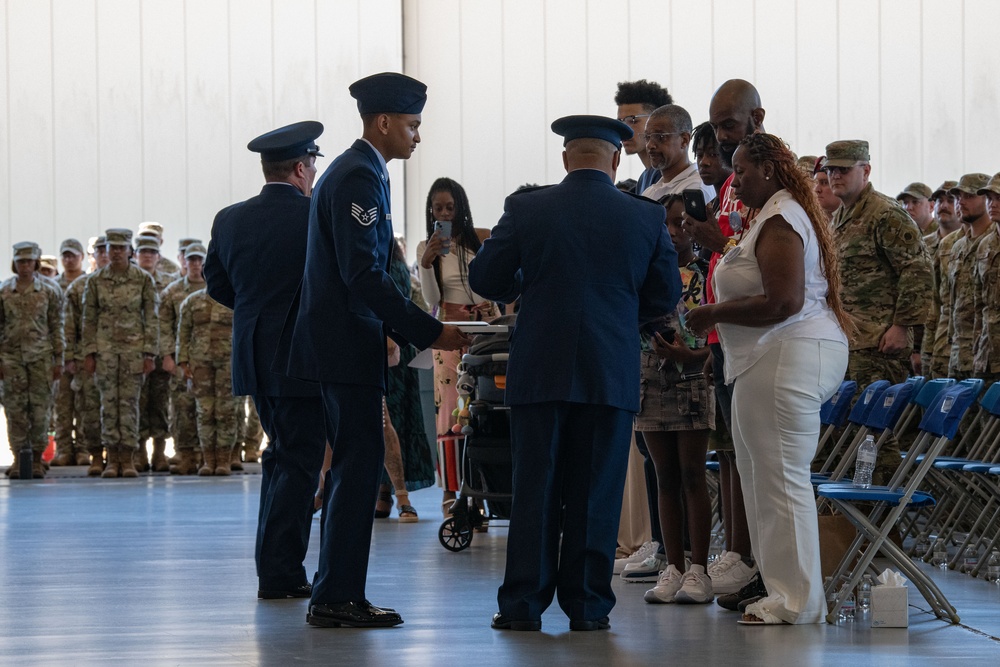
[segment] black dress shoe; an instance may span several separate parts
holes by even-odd
[[[343,626],[365,628],[391,627],[403,623],[403,619],[395,611],[379,608],[365,600],[358,602],[347,602],[331,604],[315,604],[310,606],[307,616],[307,623],[319,627],[339,627]]]
[[[610,628],[609,617],[606,616],[596,620],[571,620],[569,625],[570,631],[586,631],[605,630]]]
[[[491,628],[501,630],[526,631],[540,631],[542,624],[540,620],[515,620],[505,617],[501,613],[497,613],[492,617]]]
[[[736,593],[726,595],[722,595],[716,598],[716,601],[719,606],[731,611],[740,611],[740,603],[747,600],[754,598],[766,597],[768,594],[759,571],[747,584]]]
[[[272,600],[275,599],[301,598],[307,598],[311,597],[312,591],[312,585],[308,583],[296,587],[288,589],[268,590],[258,589],[258,599]]]

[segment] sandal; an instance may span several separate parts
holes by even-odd
[[[413,506],[409,504],[407,491],[403,491],[396,494],[397,507],[400,523],[415,523],[419,521],[417,512]]]
[[[759,603],[753,603],[747,607],[741,618],[737,623],[743,625],[789,625],[789,623],[769,612],[759,605]]]
[[[374,518],[379,519],[389,518],[393,502],[392,496],[388,490],[380,490],[378,493],[378,497],[375,511]],[[379,504],[381,504],[384,509],[380,509]]]

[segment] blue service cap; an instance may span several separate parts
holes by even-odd
[[[315,141],[322,133],[324,128],[320,122],[314,121],[302,121],[273,130],[257,137],[248,143],[247,148],[251,151],[260,153],[262,162],[279,162],[307,155],[324,157]]]
[[[574,115],[560,118],[552,123],[551,128],[554,133],[564,137],[564,146],[571,140],[583,138],[594,138],[607,141],[620,150],[622,140],[631,138],[634,132],[624,123],[613,118],[593,115]]]
[[[385,72],[366,77],[353,83],[349,88],[351,96],[357,100],[359,113],[364,114],[382,113],[420,114],[426,102],[426,85],[417,80],[402,74],[390,72]]]

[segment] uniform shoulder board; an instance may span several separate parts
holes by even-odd
[[[521,187],[517,190],[509,195],[510,196],[518,195],[537,191],[552,187],[552,185],[533,185]]]

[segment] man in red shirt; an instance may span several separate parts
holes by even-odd
[[[723,593],[716,599],[719,605],[734,611],[740,610],[740,603],[766,596],[766,592],[752,556],[741,482],[730,440],[729,449],[716,448],[720,466],[720,489],[727,546],[721,557],[707,568],[716,593]],[[731,79],[722,84],[712,97],[709,113],[709,122],[716,134],[720,156],[724,164],[731,167],[733,155],[742,139],[752,133],[763,131],[764,111],[757,90],[747,80]],[[757,211],[748,209],[736,199],[731,186],[733,178],[731,174],[719,192],[718,212],[709,209],[707,221],[699,221],[685,214],[683,228],[698,244],[712,252],[705,292],[705,303],[715,303],[712,280],[716,264],[724,253],[735,246]],[[717,334],[712,330],[707,339],[712,353],[704,371],[714,380],[718,410],[729,430],[732,387],[724,383],[723,355]]]

